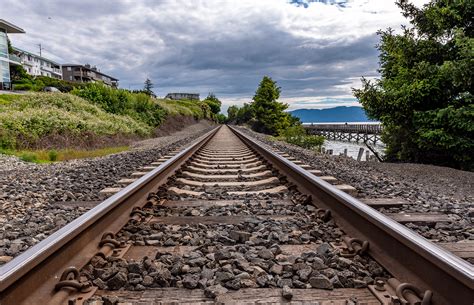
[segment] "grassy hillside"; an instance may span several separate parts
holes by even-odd
[[[197,119],[210,118],[211,114],[210,109],[208,105],[202,102],[189,100],[179,100],[179,101],[160,99],[155,99],[156,103],[166,111],[170,115],[175,115],[192,116]]]
[[[56,135],[64,135],[79,137],[87,133],[97,136],[118,135],[116,134],[145,136],[152,131],[152,127],[131,117],[111,114],[81,98],[69,94],[57,93],[34,93],[18,96],[2,96],[2,101],[0,105],[0,147],[5,149],[28,148],[36,147],[41,137]]]
[[[201,119],[210,117],[209,108],[205,103],[194,101],[174,101],[153,99],[143,94],[133,94],[125,91],[92,87],[84,91],[77,91],[73,94],[61,93],[30,93],[22,95],[0,95],[0,151],[16,154],[25,154],[29,151],[33,150],[37,151],[37,155],[49,155],[48,150],[66,152],[70,155],[75,155],[68,149],[73,148],[83,150],[114,146],[124,147],[131,139],[144,138],[153,135],[154,130],[170,115],[183,115]],[[58,159],[53,152],[53,158]]]

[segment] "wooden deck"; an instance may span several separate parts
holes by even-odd
[[[349,141],[363,142],[367,142],[375,144],[380,140],[380,136],[383,129],[381,124],[352,124],[335,123],[331,124],[304,124],[303,127],[307,130],[309,134],[321,135],[330,140]]]

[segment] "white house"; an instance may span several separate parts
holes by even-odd
[[[14,51],[17,56],[20,57],[22,65],[28,74],[35,76],[46,76],[59,79],[63,79],[61,65],[51,60],[46,58],[27,51],[14,47]]]

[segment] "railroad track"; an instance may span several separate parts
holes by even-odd
[[[136,176],[141,178],[126,181],[129,185],[86,213],[0,268],[0,304],[109,304],[228,303],[250,304],[254,303],[341,304],[473,304],[474,271],[472,265],[432,243],[344,192],[352,190],[344,186],[337,188],[284,158],[266,149],[239,132],[224,126],[213,130],[174,156],[160,161]]]

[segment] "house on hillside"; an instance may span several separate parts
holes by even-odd
[[[193,100],[199,100],[200,98],[199,94],[195,93],[168,93],[165,97],[165,99],[178,100],[184,99]]]
[[[11,84],[10,69],[10,65],[21,65],[21,61],[19,57],[14,54],[9,53],[8,43],[8,39],[7,34],[20,33],[25,33],[25,31],[17,26],[10,23],[0,18],[0,90],[11,90],[12,86]]]
[[[117,79],[102,72],[95,66],[92,66],[88,64],[84,65],[74,64],[63,64],[62,69],[63,79],[67,81],[83,83],[94,82],[102,82],[106,85],[112,87],[118,87],[118,79]]]
[[[14,54],[18,56],[21,60],[22,65],[27,73],[33,76],[46,76],[58,79],[62,79],[62,74],[61,65],[49,59],[15,47],[13,47],[14,51]]]

